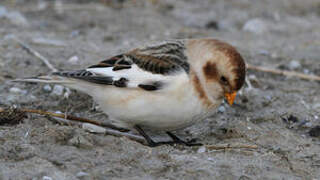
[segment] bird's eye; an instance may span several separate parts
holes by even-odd
[[[225,78],[227,77],[221,76],[220,81],[224,84],[228,84],[228,80]]]

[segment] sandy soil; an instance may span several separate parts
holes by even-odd
[[[160,1],[156,0],[126,1],[115,0],[95,1],[83,1],[1,0],[0,5],[0,106],[13,105],[20,107],[66,112],[78,116],[107,121],[107,116],[102,113],[89,96],[73,91],[67,100],[58,87],[32,84],[22,84],[10,83],[12,79],[48,73],[50,70],[40,61],[20,47],[12,38],[15,37],[26,43],[50,60],[55,67],[66,70],[82,68],[135,46],[151,41],[179,38],[214,37],[228,42],[237,47],[247,62],[256,65],[320,75],[320,0],[271,0],[267,1],[239,0],[222,1],[216,0],[186,0],[178,1],[170,0]],[[166,146],[150,148],[128,139],[106,135],[89,133],[78,125],[63,125],[55,123],[51,118],[34,115],[30,115],[17,125],[0,125],[0,180],[19,179],[47,180],[80,179],[227,179],[233,180],[264,179],[302,179],[307,180],[320,179],[320,128],[316,128],[320,123],[320,83],[248,70],[248,77],[253,87],[244,86],[233,107],[222,105],[217,114],[201,123],[177,133],[184,138],[196,138],[207,145],[236,144],[257,145],[258,149],[232,149],[214,150],[202,147]],[[155,134],[154,138],[166,138],[165,136]]]

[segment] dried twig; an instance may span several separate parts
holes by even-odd
[[[224,144],[222,145],[206,145],[206,148],[209,150],[218,150],[233,149],[256,149],[259,147],[256,145],[250,145],[242,144],[234,145],[228,144]]]
[[[141,136],[128,133],[124,132],[121,132],[116,130],[110,129],[106,129],[106,134],[112,135],[115,136],[123,136],[133,140],[141,143],[146,144],[146,143],[145,139]]]
[[[93,124],[87,123],[83,123],[82,126],[82,128],[92,133],[98,133],[109,134],[115,136],[123,136],[133,140],[141,143],[146,144],[146,143],[145,139],[141,136],[128,133],[124,132],[120,132],[120,131],[107,128],[108,129],[98,126],[97,126]]]
[[[73,121],[82,122],[88,123],[100,126],[109,128],[120,131],[129,131],[126,129],[117,127],[113,125],[108,123],[104,123],[93,120],[88,119],[84,118],[77,117],[70,115],[68,115],[60,113],[55,113],[41,110],[33,109],[18,109],[21,111],[25,112],[38,114],[42,115],[46,115],[48,116],[61,118]]]
[[[28,45],[17,38],[14,37],[13,39],[24,49],[30,54],[36,57],[42,61],[48,68],[54,72],[58,71],[50,62],[48,59],[43,56],[38,52],[33,49]]]
[[[268,68],[264,67],[256,66],[249,64],[247,64],[247,68],[252,70],[265,72],[270,73],[282,75],[286,76],[297,77],[303,79],[309,80],[313,80],[320,81],[320,76],[313,75],[309,75],[293,71],[278,70],[276,69]]]
[[[63,118],[68,120],[75,121],[79,122],[88,123],[100,126],[109,128],[111,129],[105,129],[105,133],[110,135],[117,136],[123,136],[141,143],[145,143],[145,141],[143,137],[136,135],[124,132],[122,131],[129,131],[129,130],[122,128],[120,128],[108,123],[103,123],[96,121],[84,118],[77,117],[60,113],[54,113],[40,110],[32,109],[20,109],[20,111],[37,114],[51,116],[49,117],[54,117]]]
[[[59,113],[54,113],[40,110],[32,109],[20,109],[14,108],[14,112],[19,113],[17,112],[24,113],[32,113],[49,116],[52,117],[63,118],[67,120],[75,121],[79,122],[88,123],[104,127],[107,127],[107,129],[105,129],[105,134],[107,134],[115,136],[123,136],[141,143],[145,143],[145,141],[143,137],[125,132],[121,132],[124,131],[129,131],[126,129],[120,128],[115,126],[111,124],[104,123],[100,123],[100,122],[88,119],[76,117],[75,116],[67,115]],[[4,113],[8,111],[12,111],[12,108],[4,108],[0,107],[0,113]]]

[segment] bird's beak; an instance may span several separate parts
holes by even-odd
[[[236,92],[233,92],[229,93],[225,93],[225,97],[229,105],[231,106],[234,102],[236,96]]]

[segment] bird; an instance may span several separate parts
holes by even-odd
[[[166,144],[183,144],[189,146],[202,144],[183,140],[172,133],[173,131],[185,128],[203,120],[215,113],[215,109],[225,100],[229,105],[233,104],[237,93],[245,83],[246,69],[245,61],[235,47],[221,40],[210,38],[201,38],[197,39],[175,39],[135,48],[124,53],[113,56],[87,68],[78,70],[52,72],[48,75],[28,78],[19,79],[15,81],[59,84],[88,94],[98,103],[103,112],[107,114],[114,125],[128,129],[134,129],[145,138],[147,145],[153,147]],[[166,133],[172,140],[155,142],[145,131],[145,128]]]

